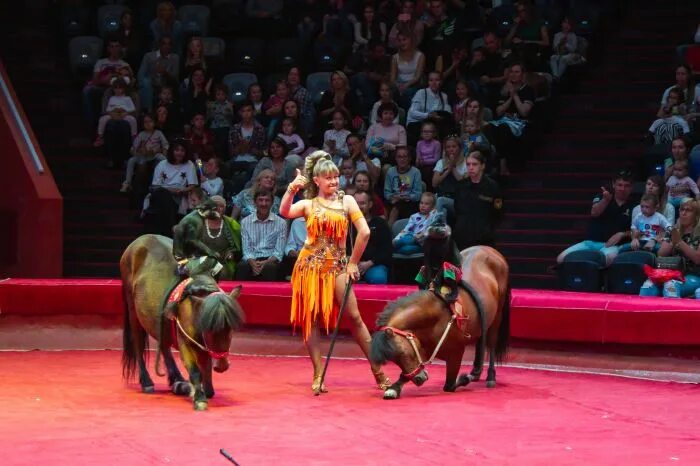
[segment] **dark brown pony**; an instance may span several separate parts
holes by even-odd
[[[510,300],[509,267],[504,257],[492,247],[475,246],[460,252],[462,280],[458,287],[458,302],[462,307],[462,318],[453,319],[453,309],[450,304],[438,290],[426,290],[416,292],[389,304],[379,316],[376,325],[379,330],[373,334],[370,359],[374,364],[396,363],[402,370],[400,377],[384,394],[385,399],[398,399],[403,385],[410,381],[420,387],[429,377],[424,367],[435,357],[446,361],[446,378],[443,390],[451,392],[481,377],[486,346],[491,354],[487,378],[487,387],[494,387],[496,380],[495,363],[502,360],[508,348]],[[470,374],[458,375],[465,347],[473,342],[476,347],[473,367]]]
[[[120,260],[124,306],[123,349],[122,361],[123,375],[127,380],[133,377],[138,364],[139,380],[143,393],[153,393],[154,385],[146,366],[143,354],[148,347],[148,335],[158,340],[156,374],[163,376],[158,371],[159,356],[161,352],[167,369],[168,382],[174,394],[190,394],[194,401],[194,408],[198,410],[207,409],[207,399],[214,395],[212,380],[212,358],[216,361],[214,368],[219,373],[228,369],[228,353],[233,333],[243,322],[243,313],[236,299],[240,292],[239,286],[229,294],[224,293],[210,275],[196,275],[182,288],[180,297],[171,304],[165,305],[171,291],[179,281],[176,271],[177,264],[172,254],[172,239],[151,234],[139,237],[127,247]],[[190,379],[189,383],[184,380],[173,358],[170,347],[177,347]]]

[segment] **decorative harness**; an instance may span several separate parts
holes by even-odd
[[[421,268],[416,278],[417,282],[440,298],[451,311],[451,316],[433,352],[428,360],[424,362],[416,343],[417,338],[413,332],[399,329],[395,327],[387,326],[380,327],[378,331],[390,330],[396,334],[407,339],[411,346],[419,363],[417,367],[409,373],[402,373],[401,377],[411,381],[428,365],[433,363],[455,321],[467,339],[473,338],[466,330],[469,317],[463,315],[463,306],[459,293],[459,289],[464,289],[475,302],[482,324],[482,336],[485,332],[483,328],[484,321],[483,310],[479,299],[472,287],[462,280],[462,274],[459,268],[448,262],[443,262],[442,273],[438,273],[425,287],[425,266]]]
[[[171,323],[172,341],[171,346],[176,349],[178,331],[201,351],[205,352],[214,359],[224,359],[229,355],[229,351],[216,352],[210,349],[207,344],[204,335],[202,335],[203,345],[190,336],[182,326],[177,315],[170,319]],[[167,299],[166,306],[173,303],[178,304],[188,297],[185,293],[186,287],[192,282],[192,278],[187,278],[178,284],[172,291]],[[210,294],[225,294],[224,290],[220,290]]]

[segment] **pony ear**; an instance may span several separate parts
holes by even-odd
[[[393,336],[394,334],[394,333],[393,329],[389,328],[387,328],[383,330],[387,336]]]
[[[241,295],[242,291],[242,285],[238,285],[229,293],[229,297],[233,299],[236,299]]]

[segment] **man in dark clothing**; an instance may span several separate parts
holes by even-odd
[[[614,177],[612,193],[605,187],[601,187],[601,192],[594,197],[591,212],[591,218],[588,228],[586,239],[564,250],[557,258],[558,263],[563,262],[565,257],[571,252],[585,250],[599,251],[605,256],[608,266],[618,254],[618,245],[631,239],[631,213],[635,205],[630,199],[632,188],[632,177],[629,171],[621,171]]]
[[[372,202],[372,198],[365,192],[358,191],[354,196],[370,228],[370,235],[368,243],[358,265],[359,270],[363,280],[369,284],[386,284],[388,281],[388,274],[392,256],[392,241],[391,232],[387,223],[383,218],[371,216]],[[353,229],[350,233],[354,236],[356,232]]]

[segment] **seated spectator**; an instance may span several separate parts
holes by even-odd
[[[204,46],[201,37],[193,36],[188,41],[185,53],[185,59],[183,62],[183,75],[187,77],[191,76],[196,69],[201,69],[208,73],[208,64],[204,54]],[[183,83],[185,87],[189,84],[186,79]]]
[[[195,186],[187,192],[187,198],[188,204],[187,213],[191,212],[203,203],[208,197],[206,192],[199,186]]]
[[[455,125],[457,128],[461,128],[466,117],[467,105],[470,100],[469,89],[465,80],[460,80],[456,83],[455,90],[455,96],[456,98],[452,106]]]
[[[159,45],[157,50],[146,53],[143,57],[138,72],[138,79],[141,106],[149,110],[153,108],[153,98],[155,92],[159,92],[161,87],[166,85],[173,86],[178,82],[180,64],[178,55],[173,52],[173,39],[169,36],[161,36],[158,42]]]
[[[353,186],[350,188],[354,188],[355,192],[363,192],[368,193],[371,199],[371,212],[372,216],[381,217],[386,219],[386,213],[384,203],[380,195],[376,191],[374,184],[370,175],[366,170],[356,170],[353,182]]]
[[[218,157],[228,157],[228,138],[230,130],[233,125],[234,111],[234,104],[228,99],[229,91],[226,85],[219,84],[214,87],[215,100],[207,102],[207,122],[211,131],[213,132],[215,140],[215,150]]]
[[[349,158],[344,158],[341,162],[341,164],[339,168],[340,172],[339,181],[339,188],[344,189],[349,186],[353,184],[354,175],[356,170],[354,160]]]
[[[352,88],[361,92],[361,105],[360,110],[363,115],[369,114],[371,104],[378,98],[378,89],[382,82],[388,81],[390,75],[391,61],[390,57],[386,55],[386,49],[383,42],[377,42],[373,41],[369,45],[367,53],[361,53],[357,54],[354,61],[346,65],[347,72],[355,72],[351,77]],[[388,93],[391,94],[391,88]]]
[[[397,35],[398,49],[397,53],[392,56],[391,67],[390,82],[397,92],[397,101],[402,108],[407,111],[411,105],[412,99],[420,87],[421,81],[425,66],[425,56],[416,46],[412,41],[411,36],[406,33],[401,32]]]
[[[510,174],[508,167],[507,160],[514,158],[519,150],[518,141],[523,135],[527,126],[527,118],[534,107],[535,97],[534,90],[524,82],[524,66],[519,63],[515,63],[510,66],[509,77],[501,92],[501,99],[496,110],[497,119],[490,122],[488,138],[495,146],[501,156],[500,173],[506,176]]]
[[[304,217],[299,217],[292,220],[284,251],[284,256],[281,267],[282,271],[281,275],[288,281],[291,279],[291,274],[300,250],[303,248],[307,237],[306,222]]]
[[[220,196],[223,194],[224,188],[223,180],[219,177],[219,173],[221,165],[221,160],[215,157],[213,157],[206,161],[206,162],[203,166],[203,172],[200,176],[200,187],[209,197]]]
[[[495,247],[495,230],[502,216],[502,197],[501,190],[497,182],[485,174],[486,164],[486,159],[478,150],[468,154],[465,162],[466,168],[466,175],[457,182],[454,201],[454,207],[456,220],[453,233],[456,246],[460,251],[471,246],[480,245]]]
[[[564,74],[568,66],[581,63],[585,60],[578,52],[578,38],[572,30],[572,26],[571,19],[565,15],[561,22],[561,31],[555,34],[553,42],[553,53],[550,58],[550,66],[553,78],[558,81]]]
[[[455,43],[447,43],[445,48],[442,49],[435,58],[435,62],[430,67],[440,73],[443,83],[443,87],[450,95],[454,95],[456,88],[457,82],[465,78],[467,75],[469,67],[469,49],[466,43],[460,42]]]
[[[374,124],[379,122],[380,118],[379,112],[379,108],[382,104],[391,103],[395,105],[397,104],[394,102],[391,87],[391,83],[388,81],[382,81],[379,85],[379,100],[374,103],[370,111],[369,115],[369,119],[370,125]],[[392,123],[398,124],[400,123],[399,118],[398,111],[397,114]]]
[[[156,125],[165,135],[169,139],[182,134],[183,128],[182,116],[179,105],[175,101],[173,87],[167,85],[161,87],[158,97],[158,103],[155,110],[156,120]],[[165,113],[157,111],[162,106],[166,108]]]
[[[166,236],[172,236],[172,226],[176,224],[180,216],[186,214],[189,206],[187,195],[198,183],[195,167],[191,160],[186,141],[177,138],[170,146],[166,158],[155,167],[151,189],[151,194],[145,198],[142,216],[146,219],[146,232],[160,234]]]
[[[472,84],[477,92],[478,96],[482,98],[491,105],[496,103],[498,99],[498,95],[508,76],[508,70],[506,64],[507,51],[502,48],[502,44],[500,39],[494,31],[488,31],[483,34],[485,56],[483,61],[473,65],[470,70],[470,74],[479,76],[478,81],[472,81]]]
[[[264,103],[263,100],[263,94],[262,87],[258,83],[254,83],[249,86],[247,92],[247,100],[253,104],[254,112],[254,117],[261,125],[266,126],[267,124],[267,118],[263,110]]]
[[[369,3],[364,6],[362,18],[354,24],[354,35],[353,52],[361,52],[368,48],[370,42],[375,41],[383,44],[386,40],[386,36],[387,32],[385,23],[380,20],[375,14],[375,7]]]
[[[323,150],[327,152],[332,156],[334,163],[339,166],[341,160],[349,155],[347,144],[347,137],[352,133],[347,129],[348,123],[348,118],[346,113],[341,110],[337,110],[332,113],[332,128],[326,131],[323,136]]]
[[[380,157],[384,163],[393,163],[394,159],[394,154],[398,146],[406,146],[407,142],[406,131],[404,127],[393,122],[398,112],[398,108],[393,102],[381,104],[378,110],[380,117],[380,121],[369,127],[366,137],[366,142],[367,148],[374,147],[381,148],[382,153]]]
[[[121,192],[126,192],[130,190],[136,165],[142,165],[150,162],[154,160],[166,160],[163,154],[168,152],[169,144],[163,133],[159,130],[155,128],[155,123],[152,116],[144,113],[142,126],[143,130],[134,138],[131,151],[132,155],[128,160],[126,169],[125,180],[122,185]]]
[[[84,87],[82,92],[84,116],[90,125],[94,125],[97,120],[96,116],[98,107],[105,89],[111,85],[112,79],[119,76],[119,70],[124,67],[129,67],[128,63],[122,59],[123,51],[122,45],[117,38],[111,38],[106,43],[107,57],[97,60],[93,68],[93,77]]]
[[[696,292],[700,286],[700,253],[697,248],[700,243],[700,233],[697,228],[700,220],[700,204],[694,200],[689,198],[681,202],[678,221],[673,229],[669,238],[664,239],[658,251],[658,257],[679,257],[683,259],[682,270],[684,277],[684,281],[676,280],[670,280],[659,286],[650,280],[646,280],[640,290],[640,296],[662,296],[671,298],[690,297],[700,298],[700,293]]]
[[[424,39],[422,43],[428,59],[427,63],[434,64],[438,56],[445,50],[449,50],[452,45],[463,41],[463,32],[464,27],[460,18],[449,14],[446,0],[429,0],[427,7],[420,19],[425,26],[425,32]]]
[[[286,240],[287,225],[284,219],[271,212],[273,200],[273,195],[271,191],[264,189],[257,189],[254,194],[255,212],[241,220],[242,244],[243,257],[236,272],[236,280],[276,281],[278,277],[279,267],[283,257]]]
[[[587,239],[568,248],[561,252],[557,258],[557,262],[561,263],[569,253],[582,250],[600,251],[605,257],[608,266],[618,254],[618,246],[626,239],[630,239],[629,228],[631,221],[631,212],[634,206],[630,198],[632,190],[632,177],[629,171],[621,171],[614,177],[612,193],[605,187],[601,187],[601,193],[594,197],[587,235]]]
[[[388,44],[391,49],[399,49],[399,34],[404,33],[410,39],[413,44],[422,44],[424,33],[424,24],[420,20],[416,14],[416,6],[414,1],[410,0],[404,0],[401,5],[401,8],[396,21],[393,25],[389,33],[388,40]]]
[[[432,224],[438,212],[435,208],[436,202],[436,196],[432,193],[426,192],[422,194],[418,212],[410,216],[407,225],[393,238],[392,243],[396,253],[408,255],[422,252],[422,248],[428,226]]]
[[[491,120],[493,116],[491,110],[488,108],[484,108],[479,100],[475,99],[469,99],[467,103],[464,118],[461,123],[459,128],[463,133],[464,127],[464,120],[469,119],[473,119],[477,124],[477,125],[482,131],[489,125],[488,120]]]
[[[471,152],[478,151],[484,156],[487,162],[487,173],[496,173],[497,171],[495,156],[493,152],[492,147],[476,120],[469,118],[464,120],[464,124],[462,134],[464,151],[466,155]]]
[[[257,178],[258,174],[265,169],[269,169],[274,172],[277,182],[276,189],[272,192],[276,196],[282,196],[286,190],[288,185],[296,177],[296,169],[299,165],[298,164],[286,159],[287,153],[287,147],[283,140],[279,138],[274,138],[270,143],[268,149],[268,155],[261,158],[257,164],[253,173],[253,178]]]
[[[289,89],[289,95],[298,105],[298,116],[299,126],[305,138],[309,137],[313,132],[315,120],[315,111],[312,99],[306,88],[301,85],[301,70],[297,67],[291,67],[287,74],[287,82]]]
[[[143,54],[144,46],[143,35],[134,19],[133,11],[127,7],[122,12],[119,23],[119,27],[116,33],[116,37],[123,46],[123,55],[132,69],[137,69]]]
[[[233,207],[231,216],[236,219],[241,219],[246,217],[255,211],[254,194],[255,190],[267,190],[274,193],[276,190],[276,176],[273,170],[269,169],[262,169],[255,178],[252,186],[241,191],[232,198]],[[271,209],[273,213],[278,214],[281,199],[275,195]]]
[[[346,141],[348,147],[350,159],[351,159],[355,162],[356,171],[366,171],[373,181],[378,181],[381,173],[381,160],[377,157],[370,157],[369,153],[370,151],[366,149],[362,136],[356,133],[352,133],[347,136]]]
[[[386,284],[388,281],[388,274],[391,263],[392,252],[391,241],[391,232],[386,220],[380,217],[374,217],[371,212],[372,208],[372,201],[370,196],[367,192],[361,191],[357,191],[354,196],[360,210],[364,216],[370,229],[370,235],[366,247],[358,264],[358,267],[362,280],[369,284]],[[355,235],[354,227],[352,225],[350,235]]]
[[[125,82],[122,78],[115,78],[112,84],[112,89],[114,93],[109,99],[106,106],[104,115],[99,118],[97,132],[97,136],[93,146],[99,147],[104,144],[104,134],[107,123],[111,120],[123,120],[129,123],[131,132],[131,136],[135,137],[137,133],[137,122],[135,117],[136,109],[133,101],[130,96],[126,95],[127,86]]]
[[[246,101],[241,104],[239,108],[239,115],[240,119],[239,123],[234,124],[229,134],[229,148],[231,156],[230,167],[231,174],[239,174],[234,177],[234,183],[238,192],[252,176],[253,172],[264,149],[265,139],[265,129],[254,117],[254,107],[252,102]]]
[[[182,100],[183,118],[187,123],[193,118],[195,114],[200,113],[206,116],[207,107],[212,83],[212,79],[208,78],[204,70],[200,68],[194,70],[190,76],[189,83],[184,91],[182,95]]]
[[[659,198],[653,194],[644,194],[641,199],[640,204],[640,212],[632,219],[631,228],[631,242],[620,246],[618,253],[641,249],[656,253],[660,246],[661,242],[670,228],[671,224],[664,216],[657,211],[659,204]]]
[[[269,97],[263,106],[263,110],[268,124],[268,138],[272,138],[277,132],[279,128],[279,124],[283,115],[283,105],[289,96],[289,91],[286,80],[279,80],[276,84],[275,93]]]
[[[514,19],[512,28],[505,39],[506,43],[511,45],[519,58],[530,65],[533,69],[541,69],[541,56],[548,51],[550,44],[549,34],[544,21],[536,17],[533,6],[524,2],[516,5],[517,16]]]
[[[215,139],[214,135],[206,126],[206,119],[204,114],[200,112],[196,112],[193,116],[190,123],[186,129],[185,138],[188,142],[192,155],[195,160],[200,160],[205,162],[216,156],[214,148]]]
[[[437,195],[436,209],[440,211],[444,211],[446,215],[446,219],[450,225],[454,225],[454,218],[455,214],[454,205],[454,201],[457,183],[457,179],[462,179],[466,173],[466,166],[465,159],[462,147],[462,140],[454,134],[446,138],[443,145],[443,153],[442,157],[435,165],[433,169],[432,185]]]
[[[183,41],[183,28],[181,22],[177,19],[175,7],[171,1],[161,1],[157,6],[156,18],[150,24],[150,32],[156,44],[160,43],[161,38],[166,36],[172,38],[173,49],[177,51],[182,51]]]
[[[428,87],[418,90],[412,100],[411,104],[407,117],[407,129],[409,145],[413,145],[418,140],[422,123],[426,121],[434,122],[438,130],[438,137],[443,137],[454,132],[454,118],[452,114],[452,110],[446,94],[441,91],[441,78],[439,73],[432,71],[428,76]]]
[[[341,71],[335,71],[331,74],[330,81],[330,89],[324,92],[318,107],[318,119],[317,123],[322,131],[331,124],[337,112],[344,112],[348,121],[347,126],[360,127],[361,121],[357,116],[356,99],[350,88],[349,81],[346,75]]]
[[[688,161],[678,161],[674,163],[673,174],[666,182],[666,187],[669,193],[668,198],[669,202],[677,209],[684,198],[700,198],[700,190],[694,180],[688,176]]]
[[[648,129],[649,134],[654,140],[654,144],[664,144],[669,143],[677,137],[690,132],[690,128],[686,119],[687,113],[686,106],[683,100],[683,93],[681,89],[676,87],[670,90],[666,105],[661,105],[657,114],[657,118]]]
[[[437,138],[437,129],[434,123],[428,121],[423,123],[421,130],[421,137],[416,146],[416,166],[421,172],[422,179],[426,184],[426,186],[432,186],[433,173],[435,165],[440,159],[442,155],[442,148],[440,142]]]
[[[306,148],[304,140],[297,132],[296,120],[294,118],[284,117],[281,123],[281,132],[275,137],[281,139],[289,150],[287,154],[298,156],[297,164],[302,160],[301,155],[305,152]],[[287,101],[291,103],[295,101]]]
[[[693,79],[692,69],[686,64],[681,64],[676,67],[675,75],[676,81],[675,85],[669,86],[664,92],[662,96],[661,103],[662,107],[668,105],[668,98],[671,91],[675,86],[683,91],[683,97],[681,100],[690,104],[694,103],[699,95],[700,97],[700,84],[696,85]]]
[[[654,194],[659,200],[659,207],[658,211],[668,220],[669,224],[673,224],[675,220],[675,207],[668,200],[666,186],[664,178],[658,175],[653,175],[648,177],[646,181],[644,194]],[[641,207],[638,205],[633,209],[631,218],[634,219],[637,215],[641,213]]]
[[[390,226],[397,220],[401,218],[407,218],[418,210],[418,202],[423,191],[420,171],[411,164],[411,159],[408,147],[399,147],[396,152],[396,165],[389,168],[386,174],[384,188],[384,198],[390,206],[388,221]]]

